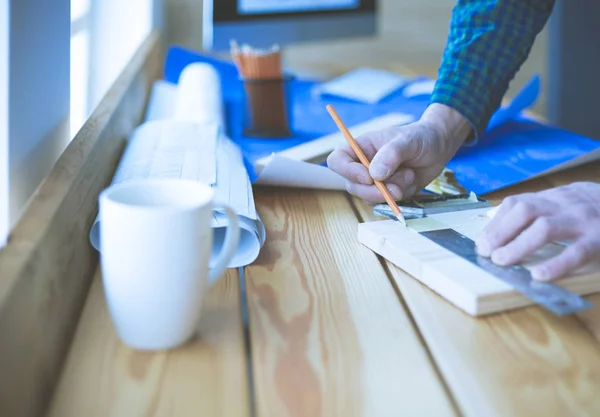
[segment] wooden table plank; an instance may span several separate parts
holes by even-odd
[[[400,289],[414,319],[463,414],[467,416],[531,416],[600,415],[600,347],[595,339],[575,316],[559,318],[536,306],[477,319],[471,317],[457,309],[394,265],[388,264],[393,277]],[[364,221],[377,220],[370,207],[357,199],[352,199]],[[533,191],[549,184],[546,180],[537,180],[513,188],[513,192]],[[501,194],[510,194],[508,189],[489,197],[499,203]]]
[[[501,203],[503,199],[511,195],[535,192],[541,189],[548,188],[552,186],[545,177],[529,180],[522,183],[517,184],[511,187],[504,188],[495,192],[480,196],[490,201],[493,205],[497,205]]]
[[[267,228],[267,242],[258,260],[246,270],[255,387],[258,417],[368,416],[372,417],[397,415],[442,416],[455,415],[453,406],[429,360],[427,352],[404,309],[385,271],[375,255],[361,246],[356,239],[357,217],[343,193],[294,190],[262,190],[256,193],[257,208]]]
[[[600,182],[600,162],[594,162],[567,171],[554,174],[548,177],[549,183],[553,186],[560,186],[579,181],[587,181]],[[578,316],[581,321],[594,336],[600,342],[600,316],[599,312],[600,306],[600,293],[586,298],[593,303],[596,307],[592,309],[579,313]]]
[[[587,164],[572,169],[554,174],[546,177],[548,182],[553,186],[558,186],[580,181],[589,181],[600,182],[600,162],[595,162]]]
[[[208,292],[199,328],[199,338],[184,347],[170,351],[153,353],[134,351],[124,346],[117,337],[107,310],[100,273],[96,274],[76,335],[48,414],[49,417],[97,417],[176,416],[245,417],[250,416],[246,354],[243,335],[238,275],[236,270],[231,270]]]

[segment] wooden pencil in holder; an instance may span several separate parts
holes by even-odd
[[[273,138],[282,138],[292,136],[292,98],[290,92],[290,85],[293,79],[290,75],[281,77],[265,78],[246,78],[242,79],[244,85],[245,97],[244,135],[252,137]]]

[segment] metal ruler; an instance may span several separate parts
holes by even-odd
[[[403,200],[398,203],[403,215],[406,220],[422,218],[435,214],[460,211],[491,207],[491,202],[472,194],[448,195],[424,194],[416,196],[407,200]],[[395,214],[387,204],[378,204],[373,207],[374,214],[392,219],[396,218]]]
[[[466,260],[508,284],[516,290],[547,309],[559,315],[564,315],[590,308],[592,304],[586,301],[579,295],[547,282],[542,282],[533,280],[529,271],[521,266],[503,267],[495,264],[488,258],[482,257],[477,254],[474,241],[454,230],[450,228],[420,232],[420,234],[442,247]]]

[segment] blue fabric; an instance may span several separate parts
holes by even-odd
[[[458,155],[449,162],[448,167],[454,171],[458,180],[465,188],[478,194],[484,194],[504,188],[527,180],[549,169],[600,148],[600,142],[555,127],[543,125],[521,117],[506,123],[489,133],[485,145],[475,147]]]
[[[525,180],[555,166],[600,147],[600,142],[560,129],[533,122],[521,116],[522,111],[535,103],[540,91],[540,77],[534,76],[507,107],[497,110],[488,125],[486,132],[479,139],[476,145],[463,147],[448,165],[463,186],[478,194],[485,194]],[[244,94],[237,70],[231,62],[216,59],[179,47],[171,47],[168,52],[165,67],[165,80],[177,84],[182,69],[191,62],[205,62],[214,66],[220,74],[225,104],[228,135],[239,145],[242,150],[251,181],[256,179],[253,167],[256,160],[271,154],[339,130],[324,107],[330,103],[334,105],[341,118],[349,127],[392,112],[406,113],[418,118],[430,103],[430,94],[406,98],[402,94],[403,89],[425,78],[419,77],[411,80],[401,89],[374,105],[366,104],[346,99],[329,97],[324,99],[311,93],[318,84],[316,80],[294,79],[291,90],[293,94],[293,136],[288,138],[266,139],[247,137],[241,134],[244,114]]]

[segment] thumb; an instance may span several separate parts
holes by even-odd
[[[400,140],[397,139],[389,142],[380,148],[373,158],[370,164],[369,173],[372,178],[379,181],[386,181],[400,166],[404,162],[408,159],[410,141]]]

